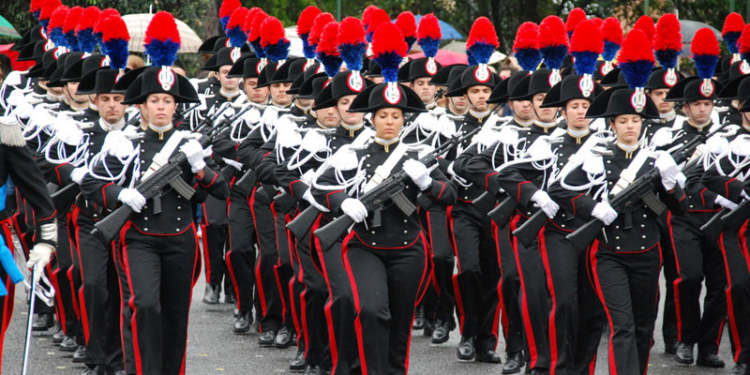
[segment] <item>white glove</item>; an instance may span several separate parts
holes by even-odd
[[[27,262],[27,267],[30,268],[34,267],[35,271],[34,275],[35,275],[33,282],[38,282],[42,275],[43,271],[46,266],[50,261],[52,253],[54,253],[55,249],[53,246],[47,243],[36,243],[32,249],[29,254],[29,259]]]
[[[75,183],[80,184],[85,176],[88,174],[88,168],[84,166],[85,167],[80,167],[76,168],[71,172],[70,177]]]
[[[555,216],[559,209],[559,205],[553,201],[545,191],[539,190],[531,197],[531,200],[536,203],[545,214],[551,219]]]
[[[429,188],[432,183],[432,179],[429,171],[425,165],[417,160],[411,159],[405,161],[402,168],[406,174],[410,177],[419,188],[423,191]]]
[[[320,211],[323,212],[329,212],[329,209],[319,204],[314,198],[312,194],[310,189],[307,189],[303,195],[303,199],[308,202],[314,207]]]
[[[679,168],[672,157],[666,153],[662,153],[657,159],[655,163],[655,167],[658,168],[662,179],[662,184],[667,191],[674,189],[677,182],[677,177],[680,172]]]
[[[748,194],[743,190],[741,194],[741,198],[743,198],[745,200],[750,200],[750,196],[748,196]]]
[[[596,218],[603,222],[605,226],[609,225],[617,218],[618,214],[607,202],[601,202],[596,204],[591,214]]]
[[[118,200],[123,203],[131,207],[135,212],[140,213],[142,208],[146,205],[146,198],[139,192],[133,188],[126,188],[121,191],[118,196]]]
[[[676,181],[679,186],[684,189],[686,184],[686,176],[681,172],[680,172],[677,177]]]
[[[715,203],[721,206],[730,210],[733,210],[739,205],[727,199],[720,195],[717,195],[715,199]]]
[[[197,140],[191,140],[181,146],[180,151],[186,155],[191,167],[191,171],[194,173],[197,173],[203,170],[206,166],[204,159],[204,152],[203,148]]]
[[[368,212],[366,208],[359,200],[351,198],[347,198],[342,202],[341,207],[342,212],[348,216],[354,221],[358,223],[362,222],[368,216]]]

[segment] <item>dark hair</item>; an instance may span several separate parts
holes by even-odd
[[[13,71],[11,59],[6,55],[2,54],[0,54],[0,79],[4,79],[11,71]]]

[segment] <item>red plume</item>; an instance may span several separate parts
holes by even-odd
[[[339,24],[338,35],[338,45],[347,44],[352,45],[360,43],[367,43],[365,36],[365,30],[360,20],[354,17],[347,17]]]
[[[406,55],[408,47],[399,28],[395,25],[389,22],[386,22],[373,34],[372,50],[374,59],[386,53],[394,53],[402,57]]]
[[[108,27],[104,28],[102,38],[105,42],[110,40],[117,39],[128,41],[130,40],[130,36],[126,25],[123,19],[119,15],[109,14],[107,22],[108,22]]]
[[[745,25],[740,37],[737,42],[739,49],[739,53],[744,54],[750,53],[750,24]]]
[[[513,47],[514,51],[530,48],[536,49],[538,48],[539,28],[537,24],[533,22],[524,22],[519,26],[514,43]]]
[[[320,9],[314,6],[307,6],[301,13],[298,19],[297,24],[297,31],[298,35],[309,34],[313,26],[314,21],[317,16],[323,12]]]
[[[416,19],[413,13],[409,11],[404,12],[400,13],[395,22],[395,23],[401,30],[405,38],[417,38],[417,26]]]
[[[316,52],[319,54],[325,54],[331,56],[339,56],[339,52],[337,47],[338,43],[339,23],[334,21],[329,23],[325,25],[321,34],[320,40],[317,44]]]
[[[575,52],[594,52],[598,54],[602,54],[604,47],[604,41],[599,30],[593,22],[587,20],[580,23],[576,28],[570,42],[570,50],[571,54]]]
[[[335,22],[335,19],[331,13],[325,12],[317,16],[314,21],[313,26],[308,37],[308,41],[311,45],[315,45],[319,43],[322,36],[323,30],[328,23]]]
[[[604,40],[620,45],[622,44],[623,38],[623,33],[622,28],[620,22],[617,18],[613,17],[607,17],[603,22],[601,29]]]
[[[441,29],[438,18],[433,15],[435,14],[431,13],[421,17],[418,30],[418,38],[421,39],[432,38],[430,39],[441,40],[442,38],[442,34]]]
[[[238,27],[243,28],[249,11],[246,7],[239,7],[232,13],[227,24],[227,29]]]
[[[654,50],[676,50],[681,51],[683,46],[682,41],[681,29],[679,21],[675,14],[666,14],[661,17],[656,26],[656,37],[654,43]]]
[[[101,14],[101,10],[95,6],[90,6],[85,8],[81,17],[76,27],[76,32],[87,29],[93,29],[97,22]]]
[[[645,35],[650,44],[653,39],[654,39],[655,27],[653,19],[649,16],[644,15],[639,18],[633,28],[636,29],[640,29]]]
[[[40,20],[49,20],[57,7],[62,5],[61,0],[46,0],[41,7]]]
[[[378,7],[374,5],[369,5],[371,6],[366,7],[364,11],[363,10],[362,21],[363,25],[366,27],[368,26],[371,20],[372,12],[379,8]]]
[[[718,56],[720,52],[719,44],[715,35],[709,28],[700,28],[695,34],[691,44],[691,51],[694,56],[701,55],[713,55]]]
[[[42,7],[44,3],[44,0],[31,0],[30,5],[30,12],[32,13],[37,11],[41,11]]]
[[[277,44],[281,40],[285,38],[285,30],[282,23],[276,17],[268,16],[263,22],[260,27],[261,33],[261,47],[267,47],[268,45]]]
[[[252,7],[248,12],[246,16],[245,21],[242,27],[243,31],[249,37],[250,34],[252,29],[252,24],[255,16],[261,9],[257,7]]]
[[[165,11],[160,11],[153,16],[146,30],[144,41],[145,44],[149,44],[153,40],[155,40],[163,42],[169,39],[175,43],[181,43],[180,35],[173,15]]]
[[[250,32],[248,40],[255,41],[261,38],[261,31],[262,33],[261,27],[265,19],[270,16],[262,10],[258,10],[255,14],[252,20]]]
[[[233,12],[237,9],[241,7],[240,0],[223,0],[219,10],[219,18],[230,17]]]
[[[62,31],[66,33],[71,31],[75,31],[77,25],[84,12],[84,8],[78,6],[74,6],[76,7],[71,8],[67,15],[63,24]]]
[[[586,14],[584,10],[580,8],[574,8],[568,15],[565,26],[568,33],[572,33],[575,29],[581,22],[586,20],[587,18]]]
[[[390,17],[386,11],[382,9],[378,8],[371,13],[370,23],[368,25],[367,32],[373,33],[377,28],[386,23],[390,23]]]
[[[62,28],[65,21],[70,10],[70,8],[63,5],[59,5],[51,15],[48,26],[48,30],[56,28]]]
[[[597,28],[601,29],[602,27],[603,21],[601,18],[597,17],[594,17],[589,20],[592,21]]]
[[[731,32],[742,32],[745,26],[743,18],[739,13],[733,12],[728,15],[725,20],[722,31],[722,35]]]
[[[539,46],[540,48],[564,45],[565,46],[569,46],[569,39],[562,19],[556,16],[547,16],[541,23],[539,27]]]
[[[654,62],[654,55],[652,50],[650,41],[642,30],[638,29],[634,29],[629,32],[622,45],[622,47],[618,56],[618,61],[621,63],[629,63],[644,60]]]
[[[120,12],[113,8],[105,8],[100,14],[94,27],[94,33],[102,34],[107,26],[106,21],[108,18],[114,15],[120,16]]]
[[[500,45],[498,39],[493,23],[486,17],[479,17],[474,23],[470,31],[466,46],[468,48],[477,43],[482,43],[491,45],[496,48]]]

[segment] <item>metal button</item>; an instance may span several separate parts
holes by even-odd
[[[149,231],[149,229],[148,228],[144,228],[144,231]]]
[[[406,234],[408,233],[408,230],[405,230],[403,231],[405,235]]]
[[[375,231],[371,231],[371,234],[376,234],[376,232]]]
[[[372,245],[375,246],[376,246],[376,242],[372,242]]]
[[[641,246],[641,250],[645,250],[645,247],[643,246]]]
[[[616,235],[615,240],[619,240],[620,238],[621,237],[617,236]]]
[[[408,245],[408,241],[407,243],[406,241],[402,244],[407,245]]]
[[[144,221],[147,221],[148,219],[148,217],[144,217]]]
[[[178,222],[181,221],[181,218],[178,217],[177,220]]]
[[[409,221],[406,219],[404,219],[403,222],[406,223]]]
[[[617,245],[616,250],[620,250],[621,249],[619,245],[618,247]]]
[[[180,230],[180,228],[176,228],[176,232],[179,232]]]

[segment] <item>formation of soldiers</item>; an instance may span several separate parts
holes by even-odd
[[[503,80],[488,63],[499,42],[493,25],[485,16],[475,20],[467,40],[468,65],[441,66],[435,59],[443,37],[437,17],[403,12],[392,22],[386,11],[370,5],[360,17],[340,20],[312,6],[300,13],[297,28],[305,56],[292,57],[282,22],[258,8],[246,9],[236,0],[224,0],[219,15],[224,34],[206,40],[198,52],[211,55],[202,68],[210,78],[188,80],[173,67],[182,43],[172,14],[156,12],[144,36],[147,67],[128,66],[130,34],[118,10],[62,5],[59,0],[31,0],[31,12],[40,22],[17,46],[21,60],[37,61],[32,69],[7,75],[0,91],[0,163],[2,238],[0,280],[8,290],[2,301],[0,347],[12,313],[17,272],[33,269],[35,331],[51,331],[53,342],[88,368],[85,374],[185,374],[188,316],[193,289],[203,271],[207,281],[202,302],[234,304],[234,334],[258,330],[257,347],[298,348],[288,368],[307,374],[407,374],[412,331],[421,331],[435,345],[446,344],[452,333],[460,336],[457,360],[495,363],[503,374],[593,374],[598,346],[606,331],[609,373],[641,375],[647,371],[659,301],[659,279],[662,269],[666,280],[663,331],[665,349],[680,364],[714,368],[729,366],[733,375],[750,375],[750,267],[747,232],[750,204],[744,181],[750,167],[750,28],[736,12],[727,17],[721,36],[731,54],[721,57],[719,40],[708,28],[696,31],[690,47],[696,75],[681,74],[677,63],[683,48],[679,21],[674,14],[643,18],[625,35],[617,18],[590,18],[581,10],[520,25],[512,50],[522,70]],[[717,355],[726,322],[735,364],[726,364]],[[416,42],[426,57],[407,57]]]

